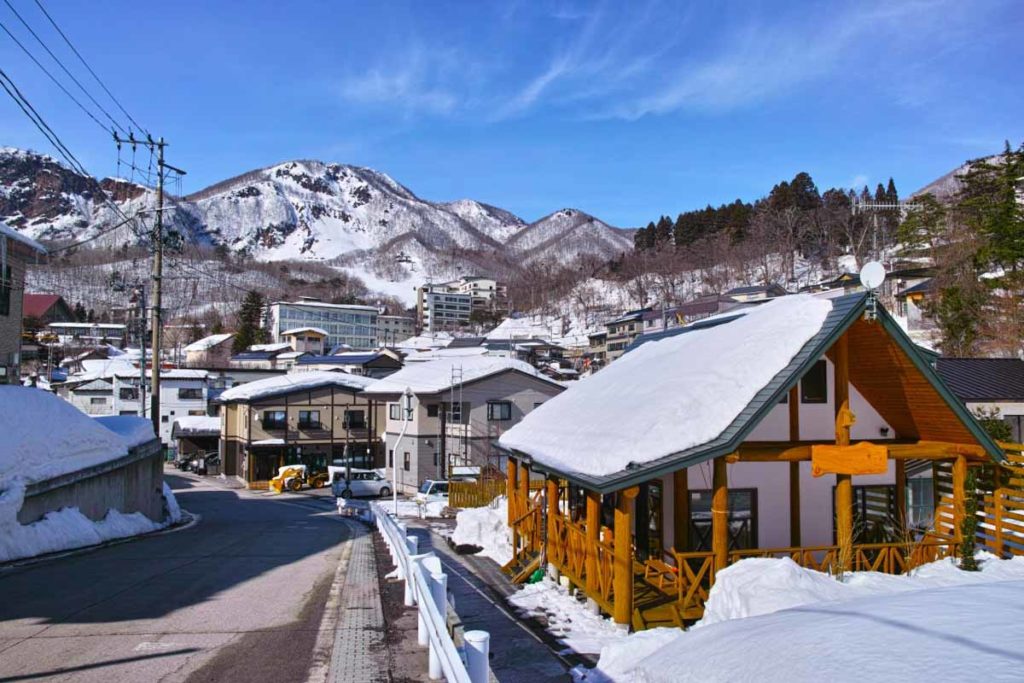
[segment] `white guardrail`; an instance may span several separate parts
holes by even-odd
[[[489,634],[485,631],[469,631],[464,634],[465,647],[462,652],[457,648],[448,629],[447,616],[447,576],[442,570],[440,559],[432,552],[418,555],[418,538],[407,534],[405,524],[397,521],[380,503],[371,502],[369,512],[388,547],[399,579],[405,582],[405,606],[418,606],[418,644],[429,647],[429,679],[434,680],[446,679],[449,683],[486,683],[489,679]]]

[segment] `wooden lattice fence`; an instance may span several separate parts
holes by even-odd
[[[979,545],[1001,557],[1024,555],[1024,444],[1002,444],[1007,456],[1007,463],[1001,467],[986,468],[981,482],[978,535]]]

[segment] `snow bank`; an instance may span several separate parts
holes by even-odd
[[[4,440],[0,452],[0,488],[7,488],[9,479],[17,477],[29,484],[63,475],[100,464],[127,455],[128,447],[122,437],[52,393],[33,388],[14,386],[0,386],[0,434]]]
[[[451,536],[451,541],[457,545],[469,545],[481,547],[480,556],[489,557],[500,565],[506,565],[512,558],[512,550],[507,521],[508,509],[507,498],[503,496],[495,500],[494,507],[489,506],[465,509],[458,512],[456,518],[456,526]]]
[[[605,618],[587,609],[586,605],[549,578],[527,585],[507,599],[523,616],[543,618],[547,624],[546,629],[573,651],[584,654],[598,654],[609,644],[626,639],[627,632],[615,625],[611,619]]]
[[[335,386],[350,390],[359,391],[373,383],[373,379],[341,372],[314,371],[283,375],[246,383],[224,391],[220,396],[221,401],[250,401],[290,391],[305,390],[321,387]]]
[[[168,521],[172,524],[178,523],[182,519],[181,509],[172,490],[165,481],[162,485],[162,495],[168,511]]]
[[[821,328],[833,302],[806,295],[791,295],[750,309],[730,322],[649,342],[618,359],[601,372],[578,382],[568,390],[544,403],[499,438],[500,445],[528,453],[538,462],[566,471],[602,476],[624,471],[631,462],[643,463],[705,443],[719,436],[764,386],[780,372]]]
[[[649,682],[822,681],[872,680],[913,681],[1020,680],[1024,659],[1024,631],[1020,627],[1020,616],[1024,611],[1024,580],[928,589],[781,611],[770,615],[731,621],[680,635],[649,656],[635,659],[635,668],[616,680]]]
[[[442,500],[421,504],[414,500],[408,499],[398,499],[398,517],[415,518],[439,518],[443,515],[443,510],[447,507],[447,503]],[[381,504],[386,511],[391,512],[395,511],[393,502],[389,500],[385,500]]]
[[[152,421],[147,418],[136,416],[119,415],[115,416],[101,416],[92,418],[120,437],[129,449],[153,440],[157,437],[153,430]]]

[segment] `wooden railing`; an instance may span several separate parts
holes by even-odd
[[[1008,557],[1024,555],[1024,445],[1013,443],[1000,443],[1006,454],[1006,463],[996,471],[996,480],[992,489],[981,497],[978,513],[978,541],[981,546],[1001,557]]]
[[[614,562],[614,552],[612,544],[598,540],[596,548],[596,583],[598,595],[592,596],[605,611],[612,612]]]
[[[710,590],[714,583],[716,570],[714,556],[712,552],[691,552],[681,553],[671,550],[670,554],[675,564],[678,584],[677,591],[677,601],[680,612],[684,617],[695,616],[697,612],[702,612]]]
[[[507,487],[506,479],[485,479],[478,481],[450,481],[449,486],[449,496],[448,503],[451,508],[468,508],[483,507],[491,504],[497,497],[505,495]]]

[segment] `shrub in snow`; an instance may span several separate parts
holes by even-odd
[[[977,479],[976,468],[967,468],[964,487],[965,494],[964,518],[961,523],[962,540],[960,545],[961,569],[967,571],[979,571],[979,566],[976,560],[977,500]]]

